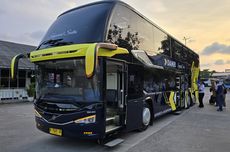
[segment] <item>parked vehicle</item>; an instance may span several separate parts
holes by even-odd
[[[230,78],[226,79],[224,81],[223,80],[224,86],[226,89],[230,89]]]
[[[192,96],[197,93],[198,88],[197,83],[199,71],[199,55],[187,47],[170,35],[125,3],[118,1],[103,1],[90,4],[73,9],[61,14],[50,28],[36,50],[27,55],[36,66],[36,102],[34,103],[37,128],[52,135],[102,140],[114,133],[124,131],[141,130],[145,130],[148,126],[153,124],[154,119],[164,114],[183,108],[188,108],[192,103]],[[12,61],[12,76],[16,75],[18,60],[26,55],[18,55]]]

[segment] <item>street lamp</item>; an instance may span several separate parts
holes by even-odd
[[[186,44],[187,40],[191,39],[189,38],[191,37],[183,37],[183,39],[186,47]]]

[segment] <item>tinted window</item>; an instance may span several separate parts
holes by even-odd
[[[128,80],[128,99],[132,99],[139,98],[143,96],[143,72],[142,70],[144,69],[140,66],[132,65],[130,64],[128,68],[129,69]]]
[[[59,44],[63,44],[80,43],[101,42],[103,41],[103,39],[105,28],[106,21],[109,14],[109,12],[111,8],[111,4],[109,3],[104,3],[100,4],[92,5],[80,8],[66,13],[57,18],[57,19],[52,25],[49,29],[42,41],[43,42],[49,40],[58,40]],[[49,44],[51,43],[49,43],[45,44],[44,42],[44,45],[40,48],[49,47],[56,43]]]
[[[128,49],[129,50],[133,50],[131,49],[137,50],[137,49],[146,51],[148,55],[152,56],[155,55],[160,54],[164,54],[170,56],[170,43],[169,38],[166,34],[149,22],[133,11],[126,7],[125,6],[117,5],[114,10],[109,28],[107,39],[109,42],[114,43],[120,46],[120,47],[124,47]]]
[[[144,76],[144,90],[149,93],[152,92],[157,92],[168,91],[175,90],[176,86],[176,77],[175,73],[167,71],[161,70],[157,70],[153,71],[145,71]]]
[[[152,52],[154,47],[153,46],[153,36],[152,25],[148,22],[146,21],[140,16],[131,10],[125,7],[126,6],[117,5],[113,13],[111,21],[109,27],[108,35],[107,36],[107,40],[112,43],[114,43],[129,50],[136,50],[140,49],[145,51]]]
[[[158,54],[164,54],[168,56],[170,56],[170,42],[168,37],[167,34],[166,34],[157,28],[155,27],[153,27],[154,31],[153,33],[154,37],[154,52],[155,50],[156,54],[160,55]]]
[[[181,44],[180,44],[174,40],[173,43],[173,50],[172,48],[173,52],[173,58],[177,59],[178,60],[182,59],[181,58],[182,49],[183,49]]]

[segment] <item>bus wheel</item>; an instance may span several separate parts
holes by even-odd
[[[105,141],[102,137],[101,139],[97,139],[97,143],[100,145],[103,145]]]
[[[151,113],[149,105],[146,103],[145,103],[143,108],[142,119],[142,126],[139,130],[139,131],[143,131],[147,129],[150,123],[151,119]]]

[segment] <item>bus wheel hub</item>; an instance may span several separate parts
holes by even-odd
[[[146,127],[149,123],[150,121],[150,114],[151,116],[149,108],[145,107],[143,110],[143,123]]]

